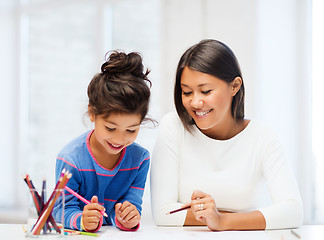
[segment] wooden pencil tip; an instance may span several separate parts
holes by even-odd
[[[170,212],[168,212],[164,214],[169,215],[170,215]]]

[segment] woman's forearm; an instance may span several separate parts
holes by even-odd
[[[233,213],[222,215],[223,220],[222,221],[223,230],[264,230],[266,227],[266,222],[264,217],[261,212],[256,210],[256,211],[247,212],[243,213]]]
[[[260,211],[252,211],[250,212],[242,213],[238,213],[220,212],[222,215],[221,220],[222,224],[221,222],[222,229],[210,229],[213,230],[264,230],[266,227],[266,223],[264,217]],[[194,215],[192,211],[193,210],[188,210],[187,213],[186,219],[184,225],[187,226],[197,226],[204,225],[203,223],[195,219]]]
[[[184,225],[185,226],[199,226],[206,225],[201,222],[195,219],[194,215],[191,209],[190,209],[188,210],[187,211],[186,219]]]

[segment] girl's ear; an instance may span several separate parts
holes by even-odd
[[[93,112],[93,109],[91,105],[88,105],[88,112],[90,119],[91,122],[95,122],[95,115],[91,112]]]
[[[231,86],[232,84],[232,96],[235,96],[236,94],[240,89],[242,84],[242,80],[241,77],[237,77],[232,81]]]

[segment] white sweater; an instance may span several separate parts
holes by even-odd
[[[301,225],[303,216],[302,204],[297,184],[286,158],[282,147],[278,139],[270,129],[252,119],[244,130],[229,140],[213,140],[202,133],[196,126],[191,134],[184,128],[177,114],[173,112],[166,115],[162,120],[159,127],[159,135],[152,155],[151,176],[151,192],[153,216],[157,225],[174,226],[183,226],[186,215],[186,211],[179,212],[171,215],[164,214],[175,209],[190,201],[191,195],[194,190],[200,190],[213,196],[217,209],[239,212],[258,210],[262,213],[266,221],[266,229],[292,228]]]

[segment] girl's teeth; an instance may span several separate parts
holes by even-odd
[[[113,147],[117,148],[121,146],[122,145],[117,145],[111,144]]]

